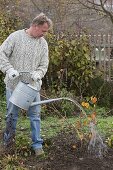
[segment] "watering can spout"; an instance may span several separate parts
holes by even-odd
[[[49,99],[37,102],[33,102],[30,106],[32,106],[44,104],[57,101],[64,99],[62,98],[57,98],[53,99]]]

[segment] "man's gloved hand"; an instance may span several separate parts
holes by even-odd
[[[11,81],[12,80],[13,80],[19,76],[19,74],[17,70],[14,70],[14,68],[10,68],[10,69],[6,71],[6,73]]]
[[[40,90],[41,89],[42,81],[40,76],[38,72],[37,71],[33,71],[35,72],[32,72],[32,76],[31,77],[33,80],[37,88],[37,90]]]
[[[32,74],[31,78],[36,82],[40,81],[41,79],[41,78],[37,71],[33,71]]]

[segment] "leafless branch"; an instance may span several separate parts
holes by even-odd
[[[94,9],[96,11],[101,11],[102,12],[103,11],[106,15],[106,16],[110,17],[111,22],[113,23],[113,15],[111,11],[110,13],[110,11],[106,9],[105,5],[107,1],[107,0],[102,1],[104,0],[100,0],[100,4],[95,3],[94,0],[92,1],[88,0],[86,1],[90,4],[92,4],[92,6],[89,5],[82,1],[81,3],[81,0],[78,0],[79,3],[88,9]]]
[[[104,13],[106,13],[107,16],[109,16],[113,24],[113,17],[112,13],[107,10],[106,9],[102,3],[102,0],[100,0],[102,9],[103,9]]]
[[[34,3],[34,1],[35,0],[30,0],[35,7],[36,7],[39,12],[43,12],[42,11],[38,6],[35,1]]]

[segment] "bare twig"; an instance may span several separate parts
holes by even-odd
[[[106,15],[106,16],[110,17],[111,22],[113,23],[113,15],[111,11],[110,13],[110,11],[106,9],[106,4],[107,0],[102,1],[104,0],[100,0],[100,4],[96,3],[93,1],[87,0],[87,5],[86,2],[84,2],[80,0],[78,0],[79,3],[88,9],[92,9],[96,11],[101,11],[102,12],[103,11]]]
[[[43,12],[42,11],[38,6],[34,0],[31,0],[32,4],[36,7],[39,12]]]

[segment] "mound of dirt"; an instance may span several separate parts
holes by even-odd
[[[38,170],[113,170],[113,149],[108,149],[108,150],[107,154],[102,157],[104,158],[96,158],[95,155],[89,155],[88,151],[87,150],[87,146],[86,142],[82,142],[78,141],[76,137],[76,133],[72,131],[73,132],[65,133],[67,132],[62,132],[56,137],[53,140],[49,141],[45,141],[46,145],[47,145],[48,143],[49,147],[47,151],[48,155],[47,159],[37,160],[37,165],[34,167]],[[33,160],[33,165],[35,164],[33,159],[31,160],[30,158],[29,162],[32,162]]]

